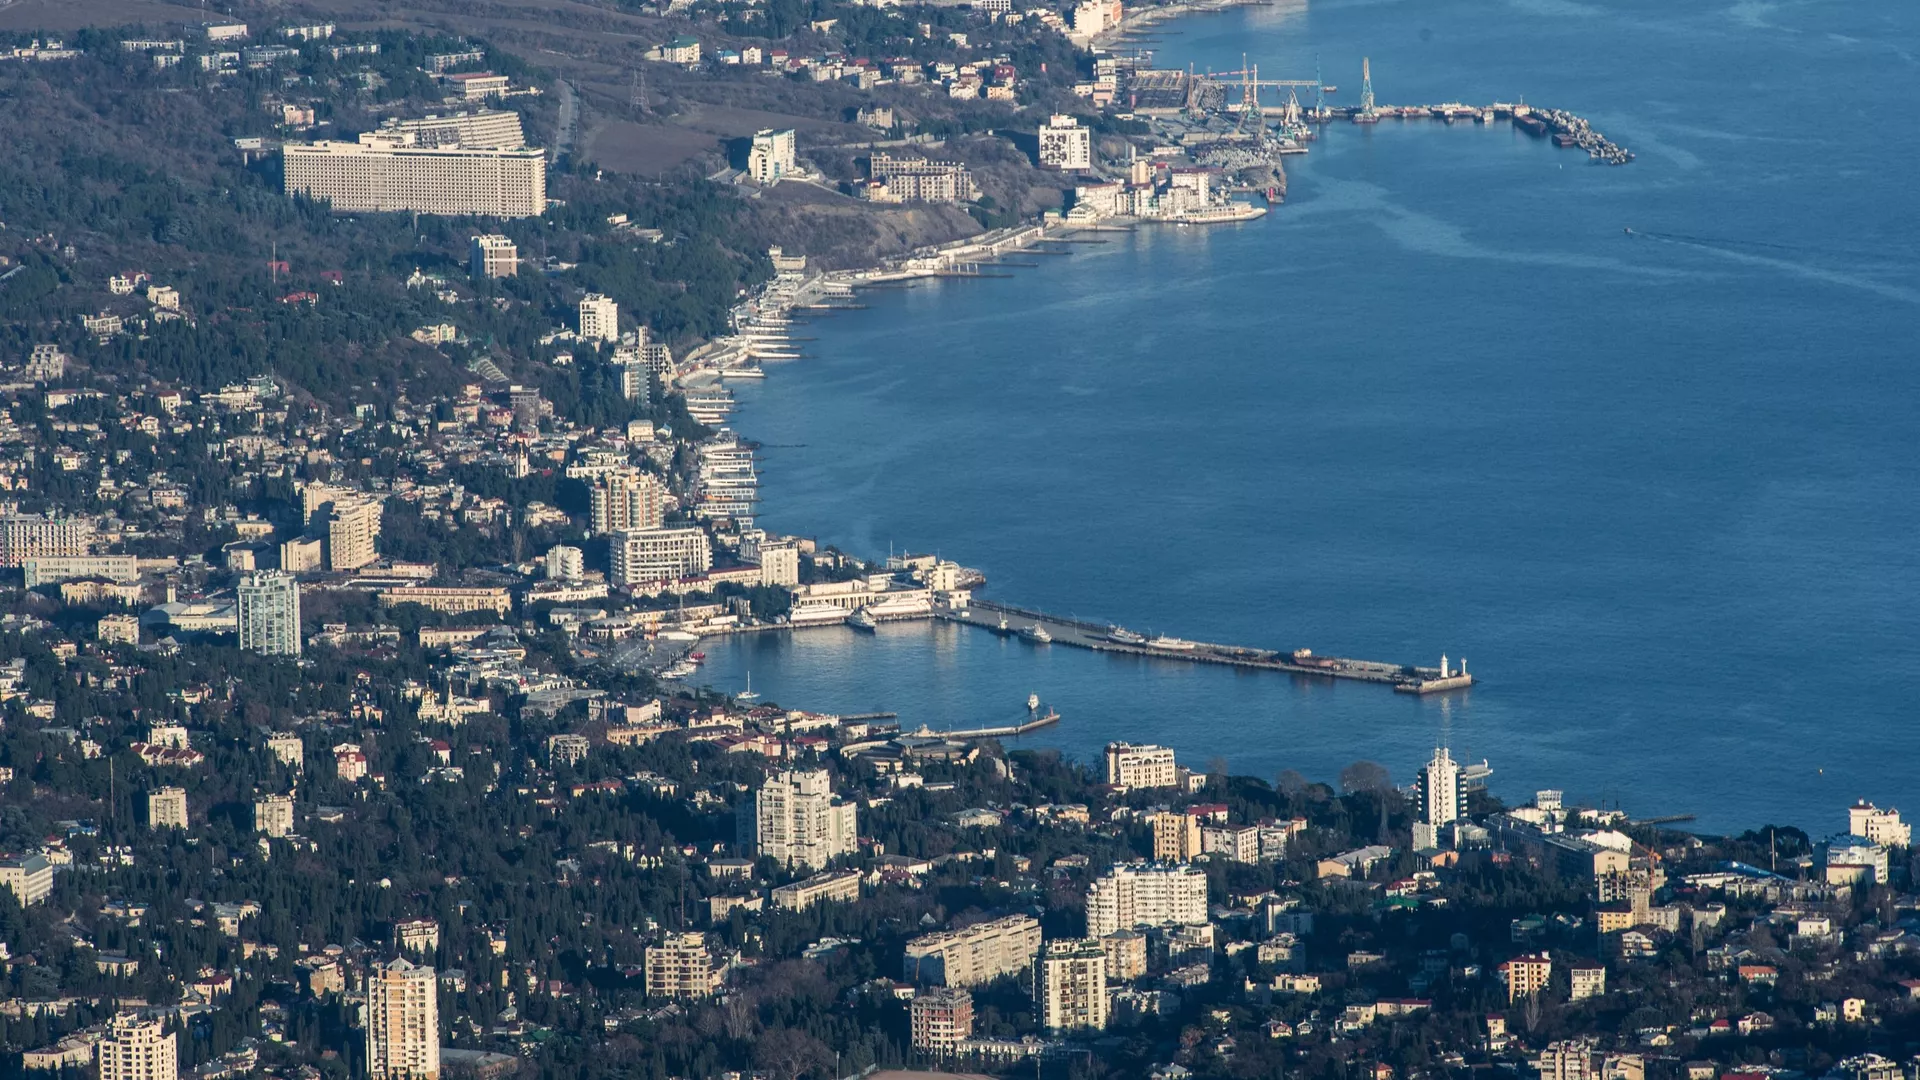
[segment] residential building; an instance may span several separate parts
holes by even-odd
[[[702,59],[702,46],[698,39],[690,35],[678,35],[659,47],[659,58],[665,62],[686,65],[698,65]]]
[[[94,529],[92,522],[74,518],[57,518],[15,513],[0,516],[0,567],[23,567],[28,560],[55,558],[74,558],[89,555]]]
[[[1108,1003],[1106,989],[1106,952],[1100,941],[1089,939],[1058,939],[1047,942],[1034,967],[1033,994],[1041,1026],[1051,1032],[1105,1029],[1108,1019]]]
[[[1606,970],[1604,966],[1596,964],[1575,964],[1569,968],[1570,980],[1570,1000],[1575,1002],[1604,995],[1606,991]]]
[[[1416,810],[1421,822],[1437,827],[1452,823],[1463,815],[1465,804],[1465,791],[1463,769],[1451,759],[1448,748],[1438,747],[1430,761],[1421,771],[1416,780],[1417,801]]]
[[[50,894],[54,875],[52,864],[44,854],[32,853],[24,855],[0,857],[0,885],[9,888],[23,907],[43,901]]]
[[[521,117],[515,111],[485,108],[412,119],[389,119],[380,126],[381,133],[400,138],[411,136],[414,145],[430,148],[453,146],[472,148],[518,149],[525,146]]]
[[[487,610],[504,617],[512,608],[512,599],[507,589],[491,587],[461,587],[399,586],[382,590],[379,594],[380,602],[390,606],[408,603],[416,603],[430,610],[453,614]]]
[[[753,136],[748,159],[748,173],[755,182],[765,185],[775,184],[784,177],[796,171],[797,163],[795,133],[793,129],[763,129]]]
[[[776,909],[804,911],[819,903],[826,902],[852,903],[859,899],[861,874],[857,871],[847,870],[818,874],[801,881],[775,888],[770,895]]]
[[[404,953],[431,955],[437,950],[440,942],[440,927],[434,919],[416,918],[398,921],[393,925],[392,934],[394,947]]]
[[[452,96],[467,102],[476,102],[505,95],[510,88],[511,77],[488,72],[448,74],[442,81],[455,92]]]
[[[1095,880],[1086,898],[1087,932],[1097,938],[1123,929],[1171,924],[1199,925],[1208,922],[1207,877],[1198,869],[1185,865],[1143,864],[1121,864]]]
[[[324,541],[316,537],[299,537],[283,542],[279,548],[279,559],[280,569],[289,573],[301,573],[321,570],[324,565]]]
[[[1102,936],[1100,940],[1107,957],[1107,976],[1109,981],[1120,982],[1130,981],[1144,976],[1147,971],[1147,936],[1133,930],[1120,930]]]
[[[644,958],[644,980],[647,997],[670,999],[695,999],[708,997],[715,993],[721,984],[723,972],[709,952],[703,935],[697,932],[670,933],[660,942],[646,947]]]
[[[300,770],[304,764],[304,747],[299,735],[289,732],[277,732],[270,735],[266,741],[267,750],[282,764]]]
[[[544,555],[543,566],[545,579],[552,581],[578,581],[584,576],[584,553],[580,548],[564,545],[555,545]]]
[[[178,1072],[176,1035],[164,1031],[165,1018],[143,1019],[138,1013],[124,1012],[116,1015],[96,1048],[98,1080],[176,1080]]]
[[[295,824],[294,801],[290,795],[268,795],[256,799],[253,806],[253,823],[255,831],[274,838],[285,837],[293,833]]]
[[[287,144],[282,148],[286,194],[328,201],[334,213],[395,212],[502,217],[535,217],[546,210],[546,155],[540,148],[422,147],[414,144],[412,135],[393,136],[365,133],[358,142],[324,141],[308,144]]]
[[[1518,1001],[1545,988],[1549,982],[1552,966],[1550,958],[1544,953],[1518,956],[1503,962],[1498,969],[1501,980],[1506,984],[1509,1003]]]
[[[376,544],[382,522],[382,503],[376,498],[340,497],[331,501],[327,508],[327,550],[328,568],[336,572],[357,569],[376,560],[378,556]]]
[[[1131,789],[1178,786],[1178,779],[1173,749],[1152,745],[1135,745],[1116,741],[1106,746],[1106,780],[1109,785]]]
[[[914,938],[906,944],[903,978],[914,983],[961,987],[984,985],[1000,977],[1029,971],[1043,941],[1040,923],[1029,916],[1017,915],[975,924],[955,930],[936,932]]]
[[[882,202],[903,202],[918,201],[942,203],[958,203],[977,199],[980,193],[969,169],[961,163],[897,157],[876,151],[870,159],[869,171],[871,182],[866,190],[867,198]]]
[[[823,870],[834,858],[854,852],[857,846],[856,807],[833,796],[830,774],[824,770],[805,771],[791,770],[770,775],[740,818],[742,847],[789,867]]]
[[[302,647],[299,583],[291,574],[279,571],[255,571],[245,575],[236,589],[238,637],[241,648],[272,656],[300,656]]]
[[[1820,845],[1823,866],[1826,872],[1826,880],[1831,884],[1846,883],[1861,879],[1874,884],[1885,884],[1889,879],[1889,853],[1887,847],[1864,836],[1845,834],[1829,838]]]
[[[584,341],[615,343],[619,341],[618,314],[618,303],[608,296],[597,293],[588,293],[578,303],[578,337]]]
[[[789,541],[763,542],[757,546],[756,559],[761,569],[760,584],[767,586],[790,587],[799,584],[800,552],[797,542]]]
[[[115,583],[131,583],[140,579],[136,555],[84,555],[67,557],[55,556],[26,558],[21,565],[26,589],[81,578],[104,578]]]
[[[366,1064],[370,1080],[436,1080],[440,1072],[440,1033],[438,1025],[437,982],[434,969],[401,958],[374,966],[367,979],[366,1024]]]
[[[470,261],[470,271],[473,277],[489,279],[514,277],[518,274],[519,264],[517,245],[504,235],[489,234],[471,236]]]
[[[607,534],[619,531],[658,529],[662,527],[664,514],[664,487],[654,474],[631,468],[624,468],[609,473],[599,479],[590,490],[590,509],[591,531],[595,534]]]
[[[365,778],[369,771],[368,759],[361,747],[353,743],[343,743],[333,747],[336,775],[343,781],[351,783]]]
[[[712,566],[711,543],[705,531],[697,526],[622,530],[609,534],[609,579],[614,586],[627,588],[652,582],[671,581],[707,572]]]
[[[554,734],[547,737],[547,749],[550,764],[575,766],[587,759],[591,744],[585,736],[574,734]]]
[[[971,1037],[973,1028],[972,997],[966,990],[950,987],[941,987],[917,992],[910,1005],[911,1042],[914,1049],[945,1056],[955,1053],[960,1043]]]
[[[1163,863],[1182,863],[1190,861],[1202,852],[1202,829],[1198,817],[1180,811],[1168,811],[1154,814],[1150,819],[1153,831],[1155,861]]]
[[[1908,847],[1911,843],[1911,825],[1902,822],[1899,810],[1892,809],[1881,810],[1871,803],[1861,800],[1849,808],[1849,833],[1886,847]]]
[[[148,828],[156,830],[165,828],[188,829],[187,799],[185,791],[177,787],[163,787],[149,792],[147,799]]]
[[[1091,131],[1083,126],[1073,116],[1054,115],[1038,131],[1040,166],[1070,171],[1087,170],[1092,168],[1092,154]]]
[[[1201,831],[1202,838],[1201,847],[1202,852],[1233,861],[1248,863],[1257,863],[1261,861],[1260,828],[1253,825],[1206,825]]]
[[[139,620],[133,615],[120,614],[103,616],[96,625],[95,633],[97,640],[104,644],[139,644]]]

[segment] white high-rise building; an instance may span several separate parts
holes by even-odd
[[[177,1080],[178,1068],[176,1035],[165,1032],[163,1019],[142,1020],[138,1013],[127,1012],[116,1015],[95,1051],[99,1080]]]
[[[1058,939],[1047,942],[1034,967],[1033,994],[1041,1025],[1049,1031],[1104,1030],[1108,1021],[1108,1004],[1106,990],[1106,950],[1100,941],[1089,939]]]
[[[1106,775],[1108,784],[1128,788],[1152,788],[1177,786],[1178,776],[1173,749],[1152,745],[1135,745],[1116,741],[1106,746]]]
[[[367,1064],[370,1080],[436,1080],[440,1071],[440,1036],[437,1013],[437,982],[434,969],[401,958],[375,966],[367,981]]]
[[[705,531],[697,526],[615,531],[609,536],[609,579],[615,587],[632,587],[660,581],[671,581],[707,572],[712,566],[711,543]]]
[[[1123,929],[1174,924],[1201,925],[1209,922],[1207,878],[1199,869],[1187,865],[1119,864],[1093,882],[1086,899],[1087,935],[1097,938]]]
[[[544,558],[544,574],[547,580],[576,581],[584,576],[584,554],[580,548],[564,545],[556,545],[549,549]]]
[[[287,795],[267,795],[256,800],[253,809],[254,830],[269,837],[280,838],[292,834],[294,827],[294,802],[292,797]]]
[[[72,518],[53,518],[32,514],[15,514],[0,516],[0,567],[22,567],[26,560],[56,557],[77,557],[89,554],[94,531],[93,522]]]
[[[292,575],[278,571],[258,571],[246,575],[236,589],[239,647],[268,655],[297,656],[302,653],[299,584]]]
[[[795,130],[791,129],[763,129],[753,136],[748,159],[748,173],[757,184],[771,185],[795,171],[797,166]]]
[[[649,945],[644,952],[644,983],[647,997],[666,999],[696,999],[712,996],[722,984],[725,968],[716,964],[703,935],[697,932],[668,933],[659,943]]]
[[[397,137],[412,136],[415,145],[426,147],[456,146],[518,149],[526,145],[520,114],[510,110],[478,109],[409,119],[392,118],[382,122],[380,132]]]
[[[590,293],[583,297],[578,306],[578,335],[582,340],[592,341],[617,342],[619,338],[617,302],[604,294]]]
[[[1908,847],[1911,843],[1911,824],[1903,823],[1898,809],[1881,810],[1871,803],[1861,800],[1849,808],[1849,832],[1853,835],[1863,837],[1877,844],[1892,847]]]
[[[590,507],[592,531],[597,535],[626,530],[660,529],[664,516],[664,487],[655,475],[635,469],[624,468],[609,473],[590,489]]]
[[[935,932],[910,939],[904,950],[904,977],[910,982],[956,987],[984,985],[1002,976],[1029,970],[1042,944],[1042,931],[1039,922],[1030,916],[1016,915],[974,924],[957,930]]]
[[[282,149],[286,194],[328,201],[335,213],[394,212],[502,217],[537,217],[546,210],[546,159],[545,150],[418,145],[412,132],[362,133],[358,142],[324,141],[308,144],[285,144]]]
[[[1421,822],[1438,828],[1458,820],[1463,815],[1465,800],[1463,769],[1451,758],[1448,748],[1438,747],[1430,761],[1421,771],[1416,781],[1418,800],[1417,811]]]
[[[1086,170],[1092,168],[1091,131],[1080,124],[1076,118],[1066,115],[1054,115],[1038,130],[1039,158],[1041,166],[1056,168],[1066,171]]]
[[[804,771],[790,770],[771,775],[756,793],[750,812],[740,815],[741,846],[787,866],[817,870],[826,867],[834,857],[853,853],[857,847],[857,822],[855,805],[835,799],[829,773],[824,770]]]
[[[148,824],[151,829],[175,828],[180,829],[188,828],[187,796],[184,790],[178,787],[164,787],[151,791],[148,795]]]
[[[327,556],[329,569],[336,571],[357,569],[374,561],[378,556],[376,544],[381,528],[383,511],[381,502],[377,498],[355,497],[341,497],[332,500],[327,508]]]

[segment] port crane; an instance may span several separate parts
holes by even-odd
[[[1288,125],[1299,124],[1300,111],[1297,92],[1302,87],[1312,88],[1316,93],[1317,108],[1324,109],[1324,87],[1320,80],[1274,79],[1260,79],[1258,65],[1248,63],[1243,55],[1243,68],[1238,70],[1206,73],[1204,77],[1224,87],[1238,84],[1241,91],[1239,132],[1263,138],[1265,133],[1264,114],[1260,99],[1261,91],[1268,88],[1287,93],[1288,99],[1283,111]]]

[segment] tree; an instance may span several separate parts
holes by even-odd
[[[1341,788],[1344,794],[1377,793],[1391,790],[1390,774],[1383,766],[1371,761],[1362,760],[1354,762],[1343,769],[1340,775]]]

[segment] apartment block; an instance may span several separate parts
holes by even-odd
[[[824,869],[833,859],[857,850],[856,806],[836,799],[832,791],[830,775],[825,770],[805,771],[790,770],[771,775],[756,792],[749,811],[740,818],[742,847],[789,867]]]
[[[784,177],[796,171],[797,165],[795,133],[793,129],[763,129],[753,136],[748,159],[748,173],[755,182],[764,185],[774,184]]]
[[[74,558],[89,555],[94,528],[92,522],[74,518],[52,518],[34,514],[16,514],[0,515],[0,567],[21,567],[29,560],[56,558]]]
[[[398,212],[514,218],[539,216],[546,210],[546,160],[544,150],[532,149],[415,146],[411,133],[391,137],[366,132],[358,142],[324,141],[308,144],[287,144],[282,148],[286,194],[328,201],[336,213]]]
[[[1033,994],[1041,1026],[1051,1032],[1105,1029],[1108,1021],[1108,1003],[1106,991],[1106,952],[1100,941],[1088,939],[1059,939],[1047,942],[1034,968]]]
[[[21,564],[25,588],[30,588],[81,578],[101,578],[118,583],[138,582],[139,574],[136,557],[132,555],[84,555],[67,557],[53,556],[27,558]]]
[[[1545,988],[1548,984],[1551,975],[1552,965],[1550,958],[1543,953],[1515,957],[1504,962],[1498,968],[1499,976],[1506,986],[1510,1003],[1520,1000]]]
[[[515,277],[519,272],[519,259],[517,245],[506,236],[497,234],[471,236],[470,271],[473,277],[488,279]]]
[[[578,337],[588,341],[617,342],[619,338],[617,302],[603,294],[589,293],[578,303]]]
[[[1178,777],[1173,749],[1152,745],[1135,745],[1116,741],[1105,748],[1106,782],[1110,785],[1132,789],[1178,786]]]
[[[695,999],[709,997],[717,991],[722,981],[723,970],[716,965],[703,935],[697,932],[671,933],[660,942],[646,947],[644,958],[644,977],[647,996],[654,998],[679,999]]]
[[[1188,865],[1128,864],[1116,866],[1093,882],[1086,899],[1088,933],[1097,938],[1123,929],[1174,924],[1197,925],[1208,923],[1207,877],[1199,870]]]
[[[960,987],[985,985],[1000,977],[1029,971],[1042,944],[1042,930],[1037,920],[1023,914],[975,924],[955,930],[932,933],[914,938],[906,944],[903,978],[914,983]]]
[[[910,1026],[912,1047],[917,1050],[943,1055],[955,1053],[961,1042],[971,1037],[973,1028],[972,996],[963,989],[943,987],[917,992],[910,1005]]]
[[[412,119],[389,119],[381,125],[380,132],[404,141],[410,135],[414,145],[429,148],[448,147],[518,149],[526,146],[520,114],[510,110],[478,109]]]
[[[1039,159],[1041,166],[1070,171],[1088,170],[1092,167],[1091,131],[1083,126],[1073,116],[1054,115],[1038,131]]]
[[[186,829],[188,825],[187,800],[185,791],[177,787],[163,787],[150,792],[147,797],[148,828],[156,830],[166,828]]]
[[[327,550],[328,568],[336,572],[357,569],[376,560],[378,556],[376,542],[381,528],[382,508],[380,501],[373,498],[342,497],[331,501],[327,511]]]
[[[294,799],[287,795],[268,795],[255,800],[253,807],[253,825],[256,832],[275,838],[285,837],[293,833],[295,824]]]
[[[664,512],[664,487],[655,475],[635,469],[622,469],[603,476],[590,490],[590,514],[592,531],[596,534],[606,534],[618,531],[649,530],[662,528]]]
[[[1202,852],[1202,831],[1199,819],[1193,815],[1176,811],[1156,813],[1150,819],[1153,831],[1155,861],[1165,863],[1182,863],[1190,861]]]
[[[818,874],[801,881],[778,887],[772,890],[771,897],[775,908],[802,912],[821,902],[853,903],[859,899],[861,876],[858,871],[846,870]]]
[[[32,854],[0,857],[0,885],[10,889],[23,907],[43,901],[50,894],[54,875],[53,866],[44,854]]]
[[[437,982],[434,969],[401,958],[374,966],[367,979],[366,1023],[366,1064],[370,1080],[437,1080],[440,1073],[440,1035],[437,1016]]]
[[[279,571],[257,571],[246,574],[236,588],[238,640],[241,648],[271,656],[300,656],[302,648],[300,596],[300,586],[291,574]]]
[[[611,583],[617,587],[630,587],[658,581],[669,581],[707,572],[712,566],[711,543],[705,531],[698,527],[676,527],[614,531],[609,536],[609,575]]]
[[[164,1032],[164,1018],[142,1019],[138,1013],[124,1012],[116,1015],[96,1048],[96,1059],[99,1080],[176,1080],[178,1073],[176,1035]]]

